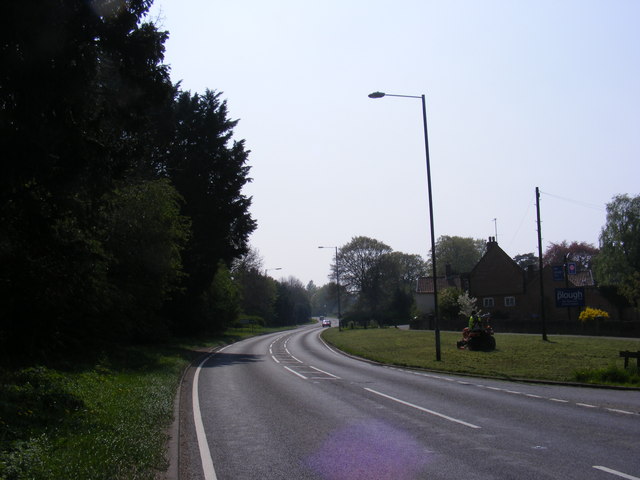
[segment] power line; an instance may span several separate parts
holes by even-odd
[[[508,248],[512,245],[520,231],[524,222],[528,215],[533,204],[529,202],[528,202],[526,211],[525,212],[521,219],[519,224],[508,245]]]
[[[557,195],[546,192],[540,192],[547,196],[551,197],[571,203],[582,206],[583,207],[601,211],[606,211],[606,209],[601,205],[592,204],[587,202],[571,199]]]

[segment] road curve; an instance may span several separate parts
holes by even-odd
[[[186,377],[181,398],[179,471],[181,480],[280,479],[354,480],[359,479],[587,479],[640,479],[640,392],[636,392],[514,383],[437,374],[379,366],[348,357],[327,346],[320,338],[321,328],[314,326],[244,340],[207,357]]]

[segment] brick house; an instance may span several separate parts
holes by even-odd
[[[434,308],[433,281],[433,277],[419,277],[417,281],[416,290],[414,297],[417,310],[421,313],[426,313],[433,312]],[[450,266],[447,266],[447,274],[442,277],[437,277],[437,288],[439,293],[447,288],[454,287],[463,290],[468,290],[468,281],[464,281],[462,277],[458,275],[450,275]]]
[[[525,300],[527,296],[526,285],[526,275],[524,270],[500,248],[494,238],[490,236],[487,246],[486,252],[469,274],[469,294],[479,300],[477,304],[483,311],[495,314],[502,311],[507,315],[515,315],[519,317],[522,313],[521,306],[526,304]]]
[[[438,292],[451,286],[467,291],[473,297],[477,298],[477,305],[482,312],[491,314],[493,324],[498,331],[541,332],[540,272],[531,268],[526,270],[522,268],[501,249],[493,237],[490,236],[485,253],[469,274],[457,276],[446,275],[438,278]],[[619,308],[606,299],[595,285],[590,271],[579,272],[575,275],[560,276],[552,267],[546,266],[542,270],[543,281],[545,321],[548,333],[606,333],[598,326],[582,326],[578,319],[581,307],[556,307],[556,288],[579,287],[583,288],[585,305],[607,311],[612,321],[629,321],[638,320],[637,315],[631,308]],[[419,311],[424,313],[433,312],[433,282],[431,277],[421,277],[418,281],[416,293],[416,303]],[[463,322],[459,320],[448,322],[440,319],[441,328],[459,329]],[[608,327],[620,329],[619,322],[609,322]],[[636,322],[630,327],[640,333],[640,323]],[[598,327],[595,331],[584,331]]]

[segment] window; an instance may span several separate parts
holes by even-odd
[[[515,298],[516,297],[510,296],[506,296],[508,297],[504,297],[504,306],[507,307],[513,307],[516,305]]]
[[[494,300],[492,297],[488,297],[483,299],[483,307],[493,307],[494,305]]]

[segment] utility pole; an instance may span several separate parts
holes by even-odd
[[[543,341],[547,341],[546,322],[546,317],[544,303],[544,290],[543,267],[542,244],[540,212],[540,195],[539,188],[536,186],[536,200],[537,222],[538,243],[539,263],[540,294],[540,314],[542,325],[542,335]]]

